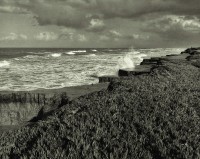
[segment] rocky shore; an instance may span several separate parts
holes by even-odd
[[[23,126],[13,131],[3,131],[0,135],[0,158],[111,158],[115,159],[138,158],[182,158],[200,158],[200,130],[199,126],[200,122],[200,88],[200,48],[190,48],[177,55],[173,55],[162,57],[156,57],[149,59],[144,59],[140,66],[129,69],[120,69],[117,77],[105,76],[99,78],[100,85],[92,90],[92,85],[80,93],[79,88],[74,89],[74,95],[72,90],[65,91],[61,90],[44,92],[41,90],[34,92],[17,92],[13,93],[7,92],[2,92],[0,96],[0,113],[2,118],[5,119],[1,124],[5,123],[13,125],[32,120]],[[9,110],[13,109],[13,113],[19,111],[23,106],[24,112],[8,115],[6,116],[14,116],[14,119],[20,119],[15,122],[11,121],[4,117],[5,113],[9,114]],[[34,113],[31,116],[26,109],[26,105]],[[103,82],[110,82],[109,84]]]

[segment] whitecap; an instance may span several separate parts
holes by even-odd
[[[94,52],[97,52],[97,50],[95,49],[91,50]]]
[[[53,52],[51,52],[42,52],[42,54],[49,54]]]
[[[66,54],[71,55],[77,54],[72,51],[68,51],[70,52],[66,52]]]
[[[4,61],[0,61],[0,67],[8,67],[10,64],[11,63],[5,60]]]
[[[135,55],[137,54],[140,54],[140,52],[138,51],[132,51],[134,52],[130,52]]]
[[[88,51],[84,50],[75,50],[71,52],[80,53],[86,53]]]
[[[50,55],[53,57],[60,57],[61,55],[61,53],[55,53]]]
[[[37,57],[37,55],[29,55],[22,57],[26,59],[28,59],[26,58],[31,59]]]

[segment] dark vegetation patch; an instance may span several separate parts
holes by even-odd
[[[200,73],[198,68],[190,64],[190,61],[165,61],[162,66],[155,69],[148,75],[141,75],[111,82],[107,90],[94,93],[80,97],[68,104],[61,107],[48,116],[43,120],[31,125],[29,125],[13,132],[7,132],[0,135],[0,158],[75,158],[79,159],[84,158],[105,158],[114,159],[153,158],[157,159],[164,158],[200,158],[200,138],[199,117],[200,113],[199,108],[200,98]]]

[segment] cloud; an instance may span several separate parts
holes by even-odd
[[[36,41],[37,40],[48,41],[57,40],[59,36],[57,36],[59,35],[53,32],[42,32],[38,34],[35,36]]]
[[[117,32],[119,31],[114,30],[110,30],[110,32],[109,30],[110,36],[115,37],[121,37],[122,36],[121,33]]]
[[[143,27],[143,31],[145,31],[158,34],[159,35],[166,36],[166,32],[167,33],[169,34],[171,31],[174,35],[175,36],[179,34],[180,31],[182,35],[196,33],[200,33],[200,21],[197,17],[189,18],[189,20],[186,16],[168,15],[160,18],[151,20],[146,23]]]
[[[27,36],[23,34],[19,34],[19,35],[15,33],[10,33],[6,36],[2,37],[0,37],[0,41],[8,41],[21,40],[26,40],[29,38]]]
[[[200,12],[199,8],[200,4],[200,0],[138,0],[68,0],[0,0],[0,12],[9,13],[15,13],[13,15],[17,16],[17,13],[29,14],[33,21],[36,20],[37,24],[32,29],[31,33],[40,32],[36,35],[30,35],[30,37],[34,37],[35,40],[44,41],[55,41],[57,40],[62,41],[70,40],[69,43],[77,47],[76,42],[85,42],[90,46],[94,43],[107,43],[107,45],[115,43],[117,47],[119,43],[123,44],[135,42],[133,43],[140,47],[144,45],[153,46],[168,44],[167,46],[174,46],[179,44],[179,41],[185,41],[185,44],[193,42],[199,39],[198,35],[200,32]],[[19,35],[9,34],[9,36],[3,39],[25,39],[27,38]],[[6,23],[3,27],[7,30]],[[61,32],[60,28],[66,28]],[[43,30],[47,30],[44,33]]]
[[[99,39],[103,41],[107,41],[111,39],[109,37],[105,35],[101,35]]]
[[[88,30],[93,31],[101,31],[105,29],[105,25],[103,21],[104,20],[98,19],[91,19],[88,29]]]
[[[68,39],[72,41],[74,40],[74,33],[72,32],[68,32],[70,33],[63,33],[59,35],[59,39],[65,40]]]
[[[136,34],[134,34],[130,36],[126,36],[132,38],[136,40],[141,39],[146,40],[150,38],[150,36],[148,35]]]
[[[19,37],[24,40],[27,40],[28,39],[27,35],[21,34],[20,33]]]
[[[85,35],[81,34],[78,35],[78,40],[82,42],[88,41],[87,40],[87,39]]]
[[[11,6],[0,6],[0,12],[14,13],[26,13],[27,11],[27,10],[22,8]]]
[[[0,5],[2,5],[0,11],[14,12],[17,11],[28,11],[32,13],[35,17],[40,25],[54,25],[70,27],[79,29],[81,28],[95,31],[104,27],[103,19],[118,18],[123,18],[134,19],[151,14],[166,15],[170,14],[179,15],[186,15],[190,16],[195,15],[200,17],[200,9],[199,11],[200,1],[196,0],[191,1],[187,0],[142,0],[138,1],[134,0],[76,0],[36,0],[32,1],[28,0],[21,0],[17,1],[11,0],[3,0]]]

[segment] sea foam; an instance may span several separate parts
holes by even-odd
[[[53,57],[60,57],[61,55],[61,53],[54,53],[50,55]]]
[[[121,68],[133,68],[137,65],[141,63],[139,62],[142,62],[143,58],[147,56],[146,54],[143,54],[138,51],[132,51],[130,52],[124,55],[126,56],[119,58],[118,63],[118,67]]]
[[[0,67],[8,67],[10,64],[11,63],[5,60],[4,61],[0,61]]]
[[[75,52],[71,51],[67,52],[66,53],[66,54],[71,55],[77,54]]]
[[[88,51],[84,50],[75,50],[71,52],[78,53],[86,53]]]

